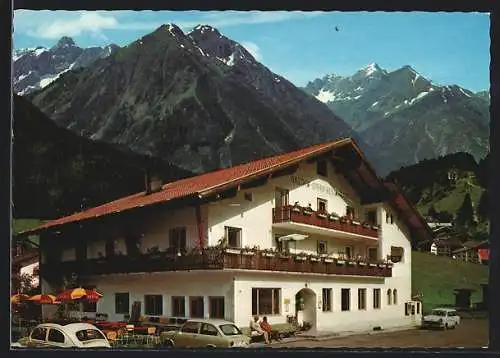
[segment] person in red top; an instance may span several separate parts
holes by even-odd
[[[272,327],[268,322],[267,316],[264,316],[262,321],[260,324],[261,329],[268,333],[270,341],[271,340],[280,340],[279,336],[277,331],[272,329]]]

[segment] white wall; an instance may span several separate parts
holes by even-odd
[[[317,330],[322,331],[344,331],[349,330],[356,331],[370,329],[377,326],[384,328],[397,327],[409,324],[411,318],[405,315],[405,301],[400,297],[397,305],[388,305],[386,295],[387,289],[392,288],[388,279],[378,278],[344,277],[337,277],[321,275],[314,276],[308,275],[248,273],[241,273],[235,280],[235,301],[239,309],[236,313],[235,322],[238,326],[247,326],[252,314],[252,288],[281,288],[281,313],[277,315],[267,315],[271,324],[285,323],[287,314],[295,314],[295,294],[306,287],[314,291],[316,295],[317,321]],[[322,312],[322,288],[332,288],[332,312]],[[350,288],[350,311],[341,311],[341,288]],[[358,310],[358,288],[367,288],[366,303],[366,310]],[[381,288],[381,309],[373,309],[373,288]],[[286,298],[291,301],[287,311],[284,303]]]
[[[185,296],[186,314],[189,318],[189,296],[204,296],[205,308],[205,315],[209,314],[209,296],[225,296],[225,318],[232,321],[234,314],[233,291],[233,280],[231,275],[225,272],[203,271],[180,271],[178,272],[168,272],[143,274],[132,274],[126,275],[120,274],[95,277],[88,282],[94,284],[98,292],[102,293],[103,297],[97,302],[97,312],[107,313],[111,321],[123,319],[123,314],[115,314],[115,292],[130,292],[129,309],[130,313],[134,301],[141,301],[141,314],[144,315],[144,295],[155,294],[163,295],[163,316],[172,317],[172,309],[171,296]]]

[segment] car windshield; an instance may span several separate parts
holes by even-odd
[[[239,328],[232,324],[224,324],[219,326],[220,329],[224,335],[229,336],[237,335],[241,335],[242,333],[239,329]]]
[[[432,310],[432,315],[439,316],[446,316],[446,312],[442,310]]]
[[[76,336],[81,342],[86,341],[98,339],[105,339],[105,337],[98,331],[94,329],[88,329],[84,330],[81,330],[77,332],[76,331]]]

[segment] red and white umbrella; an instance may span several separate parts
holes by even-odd
[[[80,287],[78,288],[66,290],[57,295],[57,300],[64,302],[69,302],[77,300],[85,300],[89,302],[96,302],[103,296],[94,289],[85,289]]]
[[[56,296],[48,294],[37,294],[28,298],[28,301],[36,302],[40,304],[57,304],[61,303],[57,300]]]

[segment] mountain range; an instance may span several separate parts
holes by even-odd
[[[394,169],[413,164],[425,159],[429,159],[457,152],[467,152],[473,155],[476,160],[483,158],[489,150],[489,91],[474,93],[457,85],[445,86],[434,84],[408,65],[391,72],[374,63],[361,69],[352,76],[346,77],[331,74],[309,82],[304,90],[326,104],[334,112],[341,117],[371,146],[384,158],[389,158],[393,161]]]
[[[88,66],[97,60],[112,55],[119,47],[113,44],[103,47],[96,47],[82,48],[77,46],[72,38],[68,37],[62,37],[55,46],[48,48],[42,47],[19,49],[13,52],[14,71],[13,76],[13,92],[23,95],[45,87],[55,80],[62,74],[70,70]]]
[[[222,35],[211,26],[198,26],[185,35],[177,25],[168,24],[118,50],[115,54],[95,62],[91,66],[66,72],[56,81],[42,90],[27,96],[32,102],[59,125],[86,137],[125,145],[137,152],[159,157],[191,171],[202,172],[230,166],[321,142],[350,136],[356,138],[369,157],[373,153],[350,127],[322,103],[298,88],[284,78],[273,73],[257,61],[244,47]]]
[[[454,152],[469,152],[478,160],[488,152],[489,122],[489,92],[474,93],[458,86],[440,86],[432,83],[407,65],[391,73],[373,64],[361,69],[351,77],[328,75],[312,81],[304,88],[300,89],[262,65],[241,45],[224,36],[216,29],[206,25],[196,27],[186,34],[176,25],[168,24],[122,48],[112,44],[111,50],[89,59],[84,65],[75,66],[73,57],[69,56],[60,72],[50,75],[58,79],[34,93],[19,85],[19,93],[23,94],[59,125],[86,137],[126,146],[136,152],[160,157],[190,171],[201,172],[229,166],[324,141],[350,136],[356,139],[381,176],[401,167]],[[63,37],[55,47],[77,47],[71,39]],[[20,73],[21,58],[14,57],[15,74]],[[24,72],[34,71],[26,64]]]

